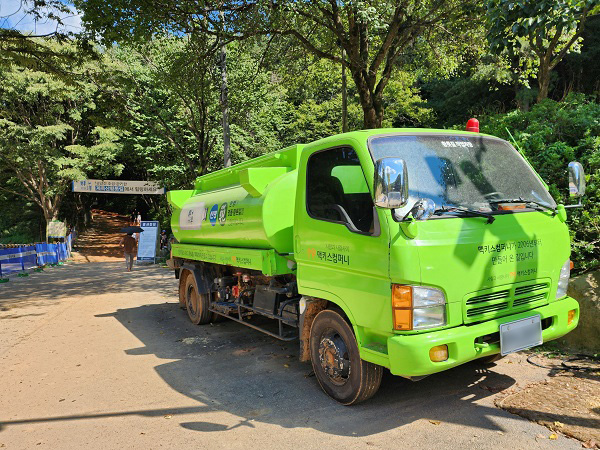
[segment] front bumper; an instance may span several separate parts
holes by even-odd
[[[387,343],[390,371],[395,375],[406,376],[422,376],[442,371],[481,357],[500,353],[500,343],[491,343],[485,348],[480,348],[475,345],[482,338],[499,332],[500,324],[517,320],[539,314],[543,322],[548,327],[542,327],[542,337],[544,342],[559,338],[571,331],[577,326],[579,319],[579,305],[572,297],[565,298],[532,310],[468,326],[464,325],[445,330],[413,335],[398,335],[388,338]],[[433,347],[444,344],[448,345],[449,359],[442,362],[431,362],[429,354],[429,350]],[[571,324],[567,324],[568,310],[576,310],[575,318]]]

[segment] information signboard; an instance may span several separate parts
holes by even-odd
[[[64,222],[57,220],[53,220],[47,224],[47,228],[46,233],[48,238],[64,238],[66,235],[66,226]]]
[[[87,179],[89,180],[73,181],[72,184],[72,188],[73,192],[99,193],[122,194],[165,194],[165,189],[160,187],[157,183],[150,181],[109,180],[105,180]]]
[[[139,234],[137,258],[138,261],[155,261],[156,253],[159,231],[159,221],[141,221],[140,226],[144,231]]]

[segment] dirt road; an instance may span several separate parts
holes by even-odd
[[[123,259],[123,253],[119,243],[124,234],[119,232],[120,229],[130,224],[126,217],[111,212],[99,210],[92,210],[92,222],[90,227],[77,238],[75,248],[72,257],[75,262],[98,262],[117,261]]]
[[[177,304],[175,280],[169,270],[149,266],[125,273],[121,262],[69,264],[0,285],[0,449],[63,448],[191,448],[262,449],[307,448],[315,449],[382,448],[501,448],[520,449],[543,448],[582,448],[579,442],[559,435],[557,440],[548,440],[551,431],[493,406],[494,399],[500,392],[545,378],[545,370],[528,365],[522,356],[513,355],[487,370],[472,363],[416,382],[386,375],[379,393],[370,402],[354,407],[341,407],[323,394],[310,374],[310,365],[297,361],[297,343],[284,344],[233,322],[194,327]]]

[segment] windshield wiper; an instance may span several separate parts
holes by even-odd
[[[495,218],[492,214],[464,207],[454,207],[450,208],[443,206],[435,210],[434,214],[436,215],[447,214],[445,213],[455,214],[464,217],[483,217],[487,219],[487,223],[490,224],[494,222]]]
[[[532,204],[538,206],[543,209],[551,211],[556,214],[556,209],[546,204],[533,200],[526,200],[520,197],[515,199],[499,199],[489,200],[489,204],[510,203],[519,203]]]

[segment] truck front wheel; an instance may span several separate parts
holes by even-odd
[[[185,279],[184,288],[185,286],[184,293],[187,312],[190,319],[196,325],[206,324],[210,322],[213,314],[209,310],[209,293],[203,294],[199,294],[194,275],[190,273]]]
[[[357,343],[351,327],[338,312],[331,310],[322,310],[315,318],[310,331],[310,347],[312,366],[317,379],[322,389],[332,398],[345,405],[352,405],[366,400],[373,396],[379,388],[382,379],[383,367],[361,360]]]

